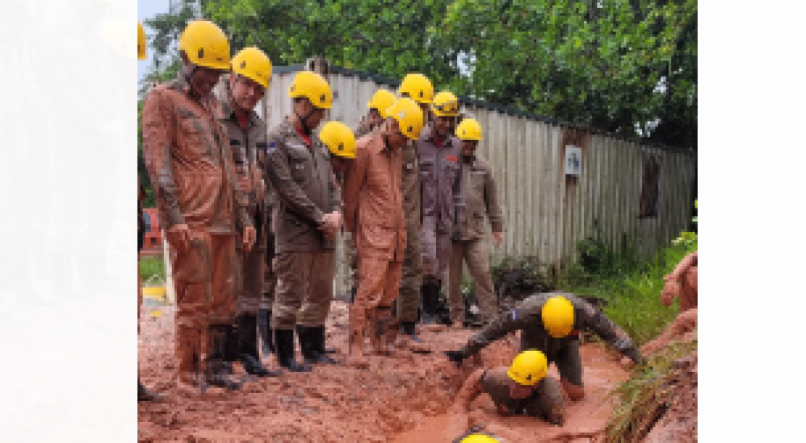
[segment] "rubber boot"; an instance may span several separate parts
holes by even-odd
[[[201,365],[202,331],[202,327],[192,327],[184,325],[176,325],[175,330],[175,355],[178,361],[178,368],[176,382],[176,386],[181,394],[186,395],[193,395],[204,391],[206,384],[204,381],[202,363]]]
[[[205,378],[208,385],[220,387],[229,390],[240,390],[241,384],[231,379],[227,373],[224,362],[229,325],[211,325],[208,329],[208,355],[205,364]]]
[[[376,355],[389,355],[391,351],[389,346],[390,342],[389,330],[392,329],[393,319],[391,315],[391,307],[377,307],[375,316],[376,320],[376,331],[375,329],[376,339],[375,346],[373,350]]]
[[[365,355],[364,354],[364,325],[351,325],[349,340],[348,358],[347,363],[350,366],[362,369],[366,369],[369,366]]]
[[[277,377],[283,373],[269,370],[261,364],[258,352],[257,325],[257,317],[253,314],[241,314],[238,318],[238,332],[239,359],[245,372],[260,377]]]
[[[415,322],[401,322],[401,328],[404,334],[409,336],[413,342],[422,343],[422,341],[416,333],[416,326]]]
[[[439,289],[439,285],[434,283],[424,283],[421,288],[422,310],[421,323],[427,325],[433,324],[437,323],[436,312],[438,304]]]
[[[377,311],[373,308],[368,308],[366,316],[366,333],[369,338],[371,353],[376,354],[379,348],[379,344],[377,316]]]
[[[320,337],[319,332],[320,328],[316,327],[297,326],[297,332],[299,339],[301,348],[305,363],[310,365],[319,364],[335,364],[338,363],[325,355],[323,343],[320,342]],[[324,327],[321,327],[322,334],[321,339],[324,339]]]
[[[163,397],[163,395],[147,390],[143,385],[140,380],[138,375],[138,402],[145,401],[160,401]]]
[[[259,309],[257,317],[257,326],[260,337],[261,345],[261,350],[264,357],[275,352],[271,327],[271,310]]]
[[[239,331],[236,318],[236,325],[226,325],[226,339],[224,351],[224,356],[222,364],[222,368],[226,373],[231,375],[234,373],[233,368],[233,362],[238,361],[239,359]]]
[[[280,366],[284,367],[291,372],[309,372],[313,369],[308,365],[296,363],[294,355],[295,354],[294,345],[294,330],[286,330],[278,329],[274,331],[275,335],[275,344],[277,355],[277,359]]]

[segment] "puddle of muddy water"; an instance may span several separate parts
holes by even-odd
[[[456,436],[450,438],[447,435],[447,430],[449,423],[449,417],[445,415],[426,418],[419,424],[415,430],[409,431],[392,438],[388,443],[443,443],[452,441]]]

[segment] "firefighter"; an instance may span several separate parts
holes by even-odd
[[[541,351],[531,349],[523,351],[516,356],[509,367],[499,367],[488,369],[479,369],[469,376],[458,392],[449,412],[451,417],[449,426],[458,432],[466,428],[465,420],[471,408],[471,403],[482,394],[488,394],[495,405],[498,412],[503,416],[522,415],[541,418],[555,425],[562,426],[565,418],[565,406],[561,387],[554,378],[547,376],[548,364],[546,357]]]
[[[264,168],[267,131],[264,123],[254,110],[268,87],[272,73],[272,65],[268,56],[258,48],[248,46],[234,56],[231,63],[231,73],[227,82],[226,99],[221,105],[218,117],[220,123],[226,129],[239,187],[244,199],[240,204],[246,208],[257,233],[256,246],[247,251],[238,246],[242,273],[242,285],[239,291],[236,323],[237,337],[230,358],[239,360],[245,372],[259,377],[278,376],[279,372],[270,371],[261,364],[257,336],[257,315],[263,293],[264,267],[267,234],[265,229],[266,191],[262,175]]]
[[[423,130],[417,143],[422,191],[422,225],[421,238],[423,269],[422,298],[424,323],[435,323],[442,283],[446,277],[451,251],[451,239],[457,236],[464,219],[464,201],[461,185],[461,144],[451,131],[459,114],[459,102],[455,95],[444,90],[435,96],[431,109],[435,117]]]
[[[281,123],[270,130],[268,140],[266,174],[277,197],[277,206],[274,210],[273,226],[275,234],[275,256],[273,263],[277,281],[271,324],[274,331],[274,343],[279,364],[293,372],[307,372],[311,370],[310,363],[335,363],[324,354],[325,324],[332,300],[335,238],[342,224],[340,192],[334,180],[327,149],[313,131],[323,119],[326,110],[332,107],[332,91],[327,81],[321,75],[308,71],[301,71],[295,77],[287,93],[293,100],[292,113]],[[294,337],[295,327],[300,343],[300,348],[308,351],[307,364],[296,363],[294,356]]]
[[[487,160],[475,153],[482,135],[480,123],[473,119],[464,119],[457,127],[455,134],[461,141],[461,166],[462,182],[465,201],[465,216],[464,224],[460,226],[459,235],[452,243],[452,247],[449,268],[449,288],[448,293],[451,321],[456,325],[461,325],[466,321],[461,291],[463,261],[466,261],[475,285],[482,321],[487,324],[497,315],[498,309],[489,266],[489,254],[484,223],[485,216],[489,220],[496,247],[500,247],[503,239],[503,218],[496,191],[496,187],[491,167]]]
[[[403,264],[402,274],[396,310],[402,333],[400,344],[404,346],[415,344],[422,346],[424,351],[429,350],[417,335],[415,327],[418,317],[422,279],[422,261],[420,240],[422,223],[420,173],[416,141],[410,141],[402,150],[403,167],[401,190],[403,197],[404,216],[406,221],[406,247]],[[399,97],[410,97],[420,106],[427,124],[430,116],[429,107],[433,100],[433,86],[428,78],[419,73],[409,73],[402,81],[398,91]]]
[[[378,89],[367,104],[368,112],[361,120],[354,132],[357,139],[376,130],[387,118],[386,109],[392,105],[396,100],[395,95],[387,90]]]
[[[367,104],[368,112],[360,121],[354,132],[356,139],[375,131],[387,119],[386,109],[396,101],[395,95],[387,90],[378,89]],[[350,289],[350,301],[352,302],[357,292],[358,276],[357,254],[355,250],[354,243],[350,233],[345,230],[344,232],[345,258],[349,266],[349,270],[346,276],[345,286]]]
[[[387,353],[389,338],[387,334],[398,325],[392,325],[392,304],[397,296],[402,272],[406,235],[401,188],[402,164],[402,149],[409,140],[416,140],[423,126],[423,115],[418,105],[410,98],[402,98],[387,109],[387,118],[378,131],[363,137],[358,142],[357,157],[346,177],[344,192],[345,210],[345,225],[355,239],[359,268],[359,285],[357,294],[350,310],[349,351],[350,364],[360,367],[367,367],[363,352],[364,328],[367,327],[374,354],[379,355]]]
[[[330,161],[336,183],[340,188],[343,186],[345,174],[356,156],[356,138],[352,130],[343,123],[335,121],[330,121],[325,124],[320,132],[320,139],[327,148],[330,153]]]
[[[140,279],[139,256],[139,252],[142,248],[145,232],[145,226],[143,218],[142,200],[146,197],[142,184],[138,182],[138,265],[137,269],[138,295],[138,335],[140,330],[140,308],[142,304],[142,292]],[[154,401],[162,399],[162,395],[149,391],[141,382],[139,376],[139,368],[138,371],[138,401]],[[146,38],[142,24],[138,21],[138,36],[137,45],[138,59],[142,60],[146,59]]]
[[[211,93],[221,74],[231,69],[229,43],[223,31],[211,21],[190,21],[180,38],[179,50],[183,65],[175,81],[155,87],[144,101],[142,130],[145,159],[157,197],[162,226],[166,229],[177,299],[175,352],[178,362],[177,386],[184,391],[196,384],[218,386],[231,390],[240,388],[240,384],[229,378],[225,368],[225,345],[235,317],[236,300],[240,277],[236,247],[237,235],[240,230],[245,251],[251,250],[256,236],[251,218],[240,202],[244,201],[237,183],[226,132],[216,119],[214,113],[219,104]],[[203,364],[203,377],[195,377],[202,369],[201,342],[205,334],[207,339],[206,354]]]
[[[526,298],[512,311],[501,315],[476,334],[459,351],[446,351],[445,353],[451,361],[460,364],[464,359],[511,332],[521,330],[521,350],[536,349],[545,354],[549,363],[555,362],[560,374],[562,387],[573,401],[583,399],[584,393],[579,336],[580,330],[589,330],[595,333],[626,356],[636,363],[642,362],[643,358],[631,339],[624,331],[604,316],[599,310],[575,295],[566,293],[539,293]]]

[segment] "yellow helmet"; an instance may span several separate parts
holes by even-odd
[[[574,305],[563,296],[554,296],[547,300],[542,309],[542,315],[543,325],[552,337],[557,338],[561,338],[566,336],[573,330],[574,320]]]
[[[456,137],[462,140],[470,140],[481,141],[481,127],[478,121],[474,119],[470,118],[464,118],[461,122],[457,127],[455,133]]]
[[[410,98],[406,97],[399,99],[389,107],[386,111],[387,116],[396,120],[400,130],[406,137],[413,140],[417,140],[424,125],[424,118],[422,110],[416,102]]]
[[[386,119],[387,117],[386,111],[388,107],[392,105],[396,100],[395,95],[387,90],[379,89],[373,96],[367,106],[370,109],[377,109],[382,119]]]
[[[311,71],[299,71],[295,77],[288,91],[289,96],[293,98],[304,97],[308,98],[312,105],[318,108],[329,109],[332,107],[332,91],[326,79],[320,75]]]
[[[325,124],[322,129],[319,136],[320,140],[327,146],[332,155],[352,159],[356,158],[356,140],[353,131],[343,123],[336,121],[330,121]]]
[[[272,64],[268,56],[261,50],[255,47],[247,47],[238,52],[232,60],[231,64],[232,68],[232,72],[242,75],[255,81],[265,88],[268,88],[272,72]]]
[[[534,386],[547,375],[548,365],[547,359],[541,351],[537,350],[526,350],[517,355],[508,370],[507,374],[512,380],[521,385],[528,386]]]
[[[434,90],[431,82],[425,75],[418,73],[409,73],[404,78],[399,88],[398,93],[401,97],[406,94],[418,103],[424,103],[428,104],[432,103],[434,95]]]
[[[146,58],[146,36],[142,25],[138,20],[138,34],[137,47],[138,59],[142,60]]]
[[[460,443],[499,443],[499,440],[496,439],[487,435],[481,434],[473,434],[463,438]]]
[[[459,115],[459,102],[457,97],[453,93],[446,91],[442,91],[435,96],[431,108],[435,115],[441,117],[454,117]]]
[[[196,65],[224,71],[230,70],[230,49],[228,39],[222,30],[215,24],[209,21],[201,20],[190,22],[185,29],[180,37],[179,46],[180,51],[184,51],[190,61]]]

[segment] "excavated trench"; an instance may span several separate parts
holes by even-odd
[[[253,379],[238,393],[209,391],[203,396],[184,396],[172,390],[171,378],[176,366],[173,356],[173,313],[170,307],[143,307],[139,348],[140,373],[145,385],[168,395],[163,402],[138,405],[138,441],[229,442],[380,442],[406,443],[449,442],[459,435],[447,435],[448,419],[445,413],[464,378],[477,368],[508,364],[515,353],[516,337],[495,343],[457,369],[443,356],[441,351],[458,348],[474,331],[463,329],[422,330],[421,335],[434,349],[434,353],[427,355],[399,352],[393,357],[370,357],[370,370],[359,370],[344,366],[318,366],[311,374],[286,373],[280,378]],[[599,344],[585,344],[582,349],[587,397],[579,402],[568,404],[566,424],[560,428],[529,417],[502,417],[496,414],[492,402],[484,395],[476,401],[468,421],[509,442],[573,441],[600,441],[613,403],[606,398],[609,390],[628,376],[618,362],[618,356]],[[337,358],[344,359],[347,346],[347,305],[337,301],[333,307],[328,323],[328,345],[341,351]],[[264,360],[271,367],[277,367],[273,359]],[[549,374],[558,377],[553,367]]]

